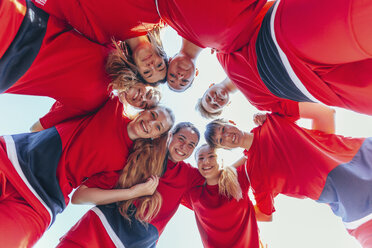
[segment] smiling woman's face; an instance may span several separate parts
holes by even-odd
[[[123,99],[129,104],[133,106],[138,108],[145,109],[150,108],[158,104],[159,100],[159,95],[155,93],[154,89],[141,83],[136,83],[136,84],[127,90],[119,93],[119,98]]]
[[[133,134],[136,138],[156,138],[165,132],[169,130],[172,124],[172,119],[170,115],[164,108],[160,107],[156,107],[151,109],[142,111],[134,120],[130,122],[131,130]]]
[[[155,83],[161,80],[165,79],[167,71],[166,64],[164,60],[156,51],[153,46],[149,43],[145,43],[136,47],[134,51],[132,56],[135,63],[139,72],[143,79],[150,83]]]
[[[208,146],[202,146],[198,151],[196,156],[197,160],[198,169],[200,173],[204,178],[209,179],[216,179],[219,177],[220,171],[219,165],[217,161],[217,157],[216,150],[211,148]]]
[[[170,140],[168,147],[170,158],[173,162],[177,162],[182,161],[190,157],[196,146],[199,140],[199,138],[196,132],[189,127],[186,127],[181,129],[176,133],[171,135]]]

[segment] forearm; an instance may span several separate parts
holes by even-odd
[[[273,218],[272,217],[272,213],[271,215],[267,215],[260,211],[260,210],[256,204],[254,207],[254,208],[256,216],[256,220],[258,221],[265,222],[271,222]]]
[[[307,118],[312,119],[312,129],[321,131],[327,133],[334,133],[335,131],[335,110],[324,105],[323,105],[316,103],[301,102],[300,104],[299,102],[299,107],[300,117],[303,118]]]
[[[77,190],[76,190],[72,197],[71,202],[74,204],[85,204],[102,205],[132,199],[138,197],[137,193],[132,188],[126,189],[112,189],[106,190],[98,188],[90,188],[82,186]]]
[[[238,160],[234,162],[231,166],[237,168],[245,163],[247,159],[245,158],[247,157],[242,156],[244,157],[242,157]]]

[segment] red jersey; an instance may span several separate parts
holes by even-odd
[[[162,196],[163,200],[162,206],[159,212],[155,218],[151,222],[157,229],[160,236],[163,231],[166,225],[175,213],[179,205],[184,194],[191,188],[202,183],[203,179],[196,168],[192,167],[191,165],[181,161],[175,164],[175,163],[169,160],[167,165],[167,169],[164,174],[160,179],[160,181],[157,190]]]
[[[58,109],[53,108],[46,118],[40,121],[45,129],[55,125],[63,121],[76,116],[90,113],[102,105],[108,98],[108,92],[107,87],[110,80],[105,71],[105,65],[107,56],[111,49],[89,41],[78,33],[54,18],[50,17],[48,23],[47,31],[38,55],[26,73],[11,87],[5,92],[7,93],[46,96],[53,98],[58,101]],[[67,49],[60,49],[68,44]]]
[[[51,15],[55,16],[65,21],[71,25],[81,33],[94,41],[104,44],[110,44],[113,37],[118,40],[124,40],[146,34],[148,30],[152,30],[153,26],[159,24],[160,20],[156,10],[155,1],[151,0],[128,0],[124,1],[118,0],[103,1],[99,0],[85,0],[81,1],[71,0],[64,1],[56,0],[33,0],[36,6],[42,9]]]
[[[246,165],[258,207],[264,213],[269,215],[274,211],[273,202],[274,197],[280,193],[295,197],[302,198],[307,197],[315,200],[319,199],[326,185],[327,178],[332,171],[341,164],[349,163],[358,152],[362,144],[365,139],[348,138],[341,136],[332,134],[328,134],[318,131],[301,128],[294,123],[282,117],[275,115],[267,115],[267,119],[262,126],[253,129],[254,139],[251,147],[246,154],[248,158]],[[336,189],[339,196],[343,195],[342,188]]]
[[[96,114],[80,119],[74,120],[57,125],[56,128],[61,138],[62,144],[62,154],[58,165],[57,174],[59,183],[63,193],[66,198],[73,188],[77,187],[86,179],[94,175],[99,178],[103,178],[104,181],[112,176],[117,179],[115,175],[125,166],[127,158],[132,142],[127,133],[127,124],[131,121],[123,115],[123,106],[117,98],[109,100]],[[104,187],[112,188],[117,182],[113,180],[112,184]]]
[[[61,242],[58,247],[68,247],[71,243],[86,247],[155,247],[158,239],[166,225],[177,210],[183,196],[186,192],[197,185],[201,185],[203,179],[198,170],[183,162],[174,163],[169,160],[164,174],[161,178],[157,190],[161,195],[163,200],[162,205],[158,214],[146,227],[133,217],[131,217],[131,223],[122,217],[114,204],[97,206],[84,215],[75,226],[70,229],[68,233],[61,238]]]
[[[174,29],[178,32],[179,35],[198,46],[203,48],[207,47],[214,48],[219,51],[227,53],[238,50],[248,42],[260,23],[257,19],[257,17],[267,0],[250,0],[246,1],[226,0],[209,1],[185,0],[157,0],[159,13],[162,19]]]
[[[211,186],[206,184],[202,186],[192,188],[184,198],[186,202],[195,213],[195,217],[204,247],[217,248],[233,247],[238,248],[242,247],[249,248],[259,248],[258,229],[253,205],[248,196],[248,192],[250,185],[244,166],[240,166],[237,170],[238,181],[242,190],[243,196],[242,200],[229,199],[219,194],[218,189],[218,185]]]

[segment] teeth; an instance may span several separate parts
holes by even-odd
[[[136,94],[134,95],[133,100],[137,100],[136,99],[138,96],[140,92],[140,90],[137,90]]]
[[[148,131],[144,124],[144,121],[141,121],[142,129],[143,127],[144,132],[148,133]]]
[[[236,133],[235,135],[234,133],[232,141],[235,142],[236,137]]]
[[[187,155],[186,154],[181,152],[176,149],[175,150],[175,151],[178,155],[183,156]]]
[[[209,167],[205,167],[201,169],[205,170],[209,170],[213,168],[213,166]]]

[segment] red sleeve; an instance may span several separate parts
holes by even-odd
[[[52,106],[48,113],[39,119],[39,120],[41,124],[44,129],[47,129],[56,125],[72,118],[88,114],[89,112],[72,108],[69,108],[60,103],[61,102],[56,101]]]
[[[110,189],[114,188],[120,176],[120,171],[112,171],[110,172],[104,172],[96,174],[88,178],[88,179],[82,184],[90,188]]]
[[[204,183],[204,177],[202,177],[197,168],[195,168],[190,165],[189,164],[187,177],[188,189],[192,189],[191,188],[196,186],[201,185]]]
[[[256,68],[256,64],[250,56],[249,47],[247,47],[242,50],[234,53],[227,54],[217,53],[217,58],[228,76],[231,80],[247,99],[250,103],[258,109],[263,111],[267,111],[280,114],[281,115],[295,118],[299,118],[299,108],[298,103],[291,100],[283,99],[276,96],[271,93],[261,79]]]
[[[93,27],[90,22],[87,14],[80,3],[80,1],[42,1],[34,0],[35,5],[40,8],[47,12],[47,13],[60,19],[71,25],[84,35],[96,42],[98,38]]]
[[[181,200],[181,204],[190,209],[190,210],[194,210],[193,209],[191,201],[190,195],[187,191],[183,196]]]
[[[248,193],[250,186],[250,182],[248,176],[248,175],[245,168],[246,168],[245,164],[244,164],[235,169],[237,174],[239,183],[243,193]]]
[[[271,215],[275,210],[274,203],[274,199],[273,195],[267,192],[263,192],[257,193],[259,192],[254,192],[254,195],[257,207],[258,207],[261,212],[267,215]]]

